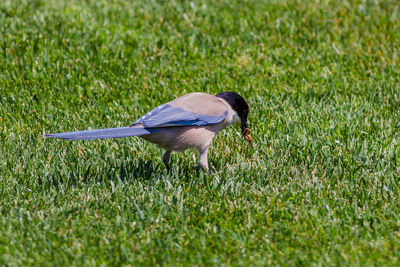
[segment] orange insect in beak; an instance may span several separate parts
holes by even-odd
[[[254,140],[251,136],[250,134],[250,130],[246,127],[243,132],[243,134],[242,132],[244,139],[245,137],[245,140],[249,142],[249,143],[253,141]]]

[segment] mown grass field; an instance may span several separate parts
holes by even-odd
[[[12,266],[39,265],[214,265],[322,265],[387,266],[400,264],[400,113],[400,5],[398,1],[211,1],[4,0],[0,4],[0,262]],[[161,161],[162,150],[138,138],[71,142],[43,139],[44,133],[126,126],[153,108],[174,98],[193,91],[209,92],[238,91],[251,104],[250,123],[255,143],[249,146],[240,136],[239,127],[232,127],[219,134],[211,148],[208,161],[213,167],[210,175],[195,169],[199,156],[193,151],[172,155],[172,170],[168,173]]]

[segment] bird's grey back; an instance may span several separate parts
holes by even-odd
[[[167,104],[181,108],[187,111],[200,114],[217,116],[225,112],[228,108],[224,101],[217,97],[216,96],[204,93],[195,92],[193,93],[187,94],[169,102]]]

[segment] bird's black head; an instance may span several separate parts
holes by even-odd
[[[248,127],[248,119],[249,107],[247,103],[242,96],[234,92],[223,92],[221,93],[216,95],[216,96],[221,98],[228,102],[228,103],[232,108],[238,115],[241,121],[241,125],[242,133],[246,140],[251,141],[252,139],[249,133],[250,133]]]

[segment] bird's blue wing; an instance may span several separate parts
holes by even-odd
[[[216,116],[210,115],[199,114],[183,110],[182,108],[177,107],[164,104],[154,109],[135,122],[133,125],[142,124],[146,128],[164,127],[179,126],[204,126],[218,123],[222,121],[227,117],[228,111],[226,111]]]

